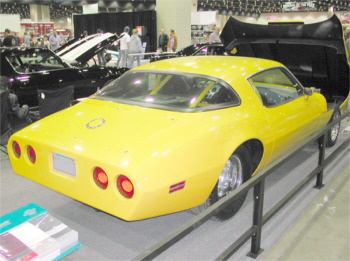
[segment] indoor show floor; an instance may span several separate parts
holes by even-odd
[[[313,189],[314,182],[307,185],[274,217],[263,227],[262,247],[265,251],[256,259],[265,260],[349,260],[349,231],[349,202],[349,155],[350,147],[348,135],[341,134],[335,147],[345,141],[349,144],[325,169],[324,182],[326,186],[321,190]],[[82,247],[62,260],[130,260],[160,240],[192,218],[194,216],[187,211],[141,221],[127,222],[87,206],[19,176],[13,173],[6,154],[1,153],[1,216],[29,203],[33,202],[47,209],[49,213],[56,217],[78,232]],[[242,208],[235,217],[225,222],[219,222],[210,220],[201,226],[156,258],[158,260],[213,260],[244,232],[251,225],[253,201],[251,189]],[[266,212],[316,166],[318,157],[317,144],[313,143],[281,167],[266,180],[264,210]],[[231,260],[253,260],[245,256],[250,250],[250,240],[229,259]],[[325,246],[336,255],[332,256],[324,256]],[[325,150],[328,155],[334,148]],[[331,247],[338,246],[337,250]]]

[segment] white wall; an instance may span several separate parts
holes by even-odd
[[[20,20],[20,15],[18,14],[0,14],[0,32],[4,32],[7,28],[12,31],[16,32],[20,32],[21,31]]]
[[[156,10],[157,16],[157,47],[158,45],[158,39],[160,30],[163,29],[169,36],[170,32],[170,29],[174,29],[176,34],[178,38],[178,44],[177,51],[191,44],[191,12],[193,5],[193,0],[157,0]]]
[[[83,5],[83,14],[91,14],[98,13],[98,3],[94,4],[89,4]]]

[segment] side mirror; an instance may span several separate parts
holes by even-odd
[[[308,87],[310,88],[305,88],[304,90],[304,94],[309,96],[313,94],[311,93],[321,93],[321,89],[314,87]]]
[[[314,91],[310,88],[305,88],[304,91],[304,95],[309,96],[311,96],[313,92]]]

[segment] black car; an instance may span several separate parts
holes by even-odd
[[[204,43],[200,44],[196,44],[188,46],[177,52],[173,54],[161,54],[151,57],[150,62],[172,58],[186,56],[195,56],[216,55],[227,55],[225,50],[223,44],[217,43]]]
[[[50,50],[41,48],[0,48],[1,60],[0,75],[8,77],[11,84],[11,91],[18,96],[20,104],[27,104],[34,107],[38,104],[37,97],[37,90],[57,89],[72,86],[74,87],[74,98],[86,97],[94,93],[112,79],[116,79],[126,71],[126,68],[117,69],[113,67],[99,66],[95,63],[89,63],[90,60],[104,47],[115,40],[114,37],[106,37],[100,41],[95,37],[93,43],[85,43],[85,45],[79,45],[85,52],[79,52],[78,48],[72,49],[70,54],[64,50],[64,55],[60,56]],[[72,57],[68,62],[60,57]]]

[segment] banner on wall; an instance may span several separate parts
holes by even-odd
[[[21,23],[21,27],[25,29],[22,31],[32,31],[36,33],[43,34],[47,34],[51,32],[54,28],[54,24],[52,23]]]
[[[286,12],[294,12],[309,11],[307,12],[313,11],[317,11],[314,1],[305,1],[301,2],[291,1],[292,2],[287,2],[283,3],[283,11]]]

